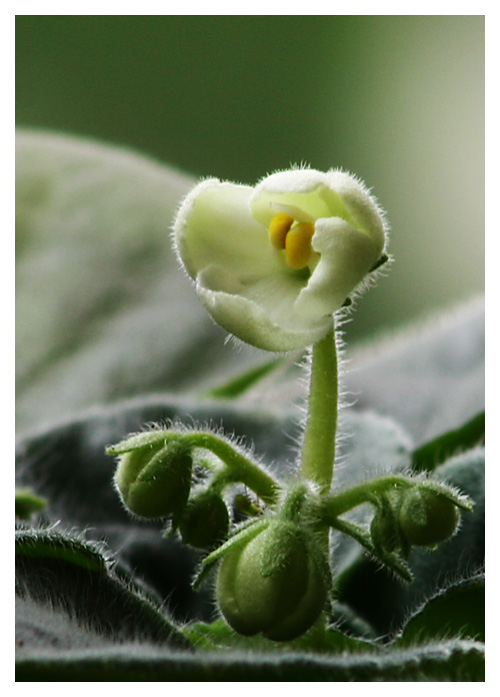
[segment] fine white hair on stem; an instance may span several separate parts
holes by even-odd
[[[170,431],[185,435],[191,433],[200,432],[209,433],[219,438],[223,441],[227,443],[240,454],[250,460],[267,474],[271,474],[271,469],[265,461],[262,456],[256,453],[255,444],[245,436],[236,434],[235,432],[228,432],[221,423],[216,423],[211,419],[198,422],[191,416],[183,416],[183,421],[178,417],[161,422],[151,422],[140,431],[141,434],[148,431]],[[206,452],[220,460],[218,456],[208,449],[201,446],[195,446],[195,449]]]
[[[334,465],[338,465],[338,449],[346,437],[340,428],[340,413],[350,404],[347,400],[347,394],[342,387],[342,378],[344,374],[345,346],[343,339],[344,334],[341,328],[351,318],[347,308],[342,308],[335,313],[335,338],[337,358],[338,392],[337,410],[339,419],[335,436],[336,442],[336,456]],[[298,414],[296,418],[296,423],[298,427],[298,435],[292,439],[294,446],[293,448],[297,465],[298,465],[308,416],[308,406],[309,386],[311,378],[312,364],[312,347],[309,347],[304,355],[297,364],[301,370],[301,374],[298,379],[301,386],[302,397],[298,403]]]

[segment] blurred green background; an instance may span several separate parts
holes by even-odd
[[[371,187],[388,214],[392,229],[391,251],[396,260],[389,275],[360,301],[355,322],[348,325],[347,334],[359,339],[379,328],[390,328],[483,292],[484,281],[484,16],[299,16],[24,16],[16,17],[17,124],[85,135],[133,147],[200,177],[209,175],[251,183],[269,171],[302,161],[320,170],[336,166],[354,172]]]

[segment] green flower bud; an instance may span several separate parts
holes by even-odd
[[[183,542],[196,548],[208,550],[214,549],[227,537],[229,530],[229,514],[226,504],[220,495],[213,490],[209,489],[198,494],[189,500],[180,521],[179,529]]]
[[[118,454],[118,465],[115,475],[115,483],[124,504],[131,512],[140,517],[148,518],[177,517],[185,507],[190,492],[192,471],[192,459],[190,448],[180,439],[160,439],[145,445],[140,445],[129,451]]]
[[[253,501],[247,496],[243,494],[238,494],[235,496],[234,503],[238,510],[245,515],[254,517],[259,515],[262,513],[262,509]]]
[[[327,596],[327,578],[326,561],[316,542],[308,531],[294,523],[275,519],[264,530],[260,527],[254,537],[248,537],[230,549],[222,560],[217,579],[217,598],[223,615],[232,628],[241,634],[249,636],[262,632],[266,637],[276,641],[288,641],[300,636],[312,626],[323,610]]]
[[[459,516],[456,505],[452,500],[443,494],[423,487],[417,487],[405,493],[399,513],[399,520],[401,532],[410,544],[422,546],[434,546],[452,536],[456,530],[459,520]]]

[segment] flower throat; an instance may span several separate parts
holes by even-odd
[[[314,232],[314,224],[310,222],[297,222],[289,215],[285,213],[278,213],[273,217],[269,226],[269,236],[271,243],[276,249],[285,250],[285,259],[288,266],[295,270],[300,270],[304,269],[308,266],[313,252],[311,242]]]

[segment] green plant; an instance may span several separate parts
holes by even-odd
[[[169,276],[164,298],[182,281],[165,248],[165,219],[193,182],[172,178],[170,171],[109,149],[25,133],[20,139],[21,186],[42,192],[19,212],[25,237],[20,277],[29,291],[29,262],[52,244],[70,259],[88,238],[76,225],[67,244],[36,237],[58,210],[56,193],[71,171],[100,168],[121,194],[115,209],[99,185],[82,197],[80,178],[66,193],[65,205],[79,221],[78,206],[106,211],[118,238],[110,242],[108,221],[97,239],[96,270],[108,261],[117,271],[101,289],[87,280],[94,295],[88,301],[101,308],[99,323],[90,332],[83,300],[79,317],[63,317],[67,331],[49,333],[37,349],[48,365],[67,337],[68,322],[75,328],[72,359],[53,362],[50,380],[27,379],[18,399],[20,429],[18,483],[32,501],[46,501],[46,509],[34,504],[19,523],[16,538],[19,611],[18,680],[249,680],[322,680],[345,681],[483,680],[484,623],[482,562],[484,421],[469,382],[446,385],[452,411],[441,411],[444,380],[436,356],[460,354],[458,374],[464,379],[464,362],[474,371],[482,357],[459,339],[479,334],[481,325],[474,307],[418,336],[412,335],[376,353],[346,381],[365,385],[366,408],[337,410],[337,343],[331,319],[297,319],[266,304],[265,339],[274,350],[298,350],[313,342],[308,415],[303,424],[297,405],[301,397],[298,352],[267,360],[249,348],[234,352],[190,301],[188,312],[171,311],[161,348],[170,357],[157,369],[150,355],[156,351],[158,282]],[[202,267],[198,287],[204,303],[234,332],[242,322],[241,306],[226,297],[237,284],[214,288],[214,277]],[[137,299],[153,308],[151,325],[143,324],[132,367],[116,329],[122,320],[130,342],[137,336]],[[424,354],[428,364],[416,379],[427,386],[408,400],[407,386],[399,392],[397,376]],[[137,262],[140,245],[145,270],[118,311],[109,300]],[[314,269],[286,271],[299,295],[319,267],[312,247]],[[379,242],[351,284],[353,289],[385,256]],[[45,295],[25,297],[50,308],[55,301],[49,287]],[[122,211],[133,188],[135,194],[135,221]],[[300,443],[295,470],[288,438]],[[353,293],[343,286],[332,312]],[[308,309],[330,301],[321,289]],[[106,344],[110,360],[105,369],[97,359]],[[226,623],[217,613],[213,602],[212,574],[219,606]],[[122,230],[125,218],[135,231],[143,219],[141,233]],[[256,344],[264,333],[254,326],[250,336]],[[50,174],[32,163],[53,162]],[[41,404],[55,409],[47,423]],[[430,408],[436,420],[431,429],[425,424]],[[113,458],[119,459],[114,481],[122,500],[113,487]],[[70,370],[72,391],[61,390]],[[337,429],[350,437],[338,443]],[[192,372],[178,369],[184,360]],[[199,525],[204,516],[214,526]],[[90,273],[92,258],[82,272]]]

